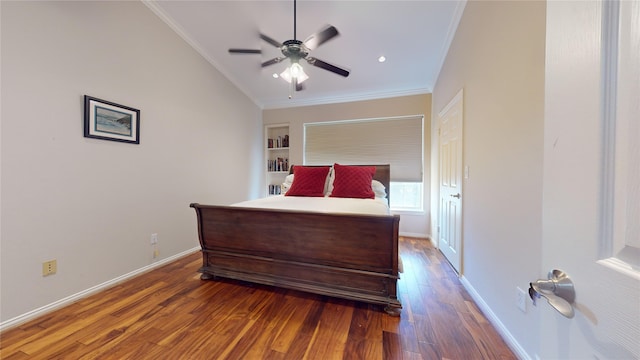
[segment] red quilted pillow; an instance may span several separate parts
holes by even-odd
[[[296,196],[319,197],[323,197],[326,179],[330,169],[330,166],[316,167],[295,166],[293,169],[294,179],[290,189],[286,192],[285,196]]]
[[[373,192],[371,183],[376,170],[375,166],[349,166],[334,164],[334,175],[333,190],[330,196],[332,197],[353,198],[375,198],[375,193]]]

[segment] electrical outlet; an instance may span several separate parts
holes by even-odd
[[[526,292],[522,289],[518,287],[516,289],[516,306],[524,313],[526,313],[526,302],[527,296]]]
[[[151,233],[150,244],[153,245],[154,245],[158,243],[158,235],[157,233],[153,233],[152,235]]]
[[[45,262],[42,263],[42,275],[45,276],[52,275],[56,273],[57,271],[57,260],[53,260]]]

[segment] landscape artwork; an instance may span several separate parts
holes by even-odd
[[[112,134],[117,134],[131,136],[132,115],[120,112],[97,106],[95,113],[95,127],[97,131]]]
[[[84,98],[84,136],[90,138],[139,144],[140,128],[140,110],[85,95]]]

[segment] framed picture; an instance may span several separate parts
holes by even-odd
[[[84,137],[139,144],[140,134],[140,110],[85,95],[84,98]]]

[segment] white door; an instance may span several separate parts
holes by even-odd
[[[438,247],[457,272],[461,274],[462,258],[462,209],[461,205],[462,199],[462,154],[463,94],[462,89],[439,114],[440,128],[439,148],[440,164],[439,178],[440,188],[439,216],[440,226]]]
[[[573,281],[576,293],[574,319],[565,318],[542,300],[537,307],[540,315],[540,344],[537,355],[542,359],[640,359],[640,194],[640,158],[639,94],[640,34],[638,1],[607,2],[597,1],[548,1],[547,6],[544,145],[542,278],[551,269],[562,269]],[[618,32],[617,17],[618,13],[624,30]]]

